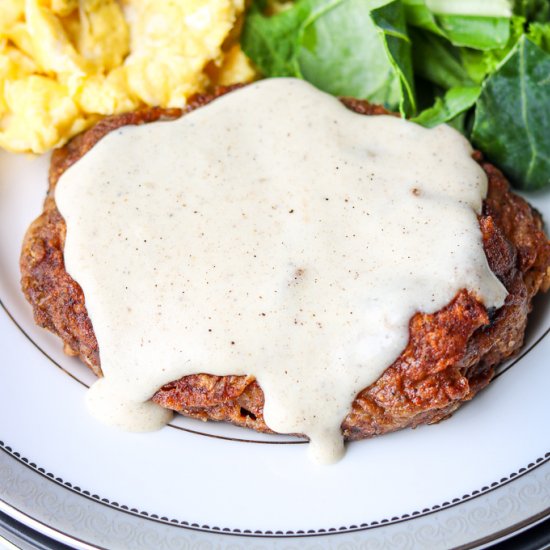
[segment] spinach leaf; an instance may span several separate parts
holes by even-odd
[[[446,36],[439,26],[434,15],[426,5],[425,0],[403,0],[403,1],[407,23],[411,25],[431,32],[441,36]]]
[[[509,37],[509,31],[510,10],[506,0],[496,2],[470,2],[466,1],[456,2],[445,0],[436,1],[432,0],[403,0],[405,8],[407,21],[410,25],[421,28],[443,37],[456,46],[462,46],[482,50],[487,50],[504,47]]]
[[[482,50],[488,50],[504,47],[507,42],[509,37],[510,27],[509,18],[497,17],[463,16],[455,15],[437,16],[437,22],[445,35],[454,46],[462,46]]]
[[[428,7],[433,13],[440,15],[461,15],[485,17],[510,17],[511,11],[510,0],[425,0]]]
[[[248,12],[241,39],[241,43],[245,52],[254,62],[262,73],[267,76],[299,76],[299,71],[295,61],[296,53],[298,46],[298,34],[305,20],[313,10],[315,2],[309,1],[303,1],[296,4],[290,9],[276,15],[269,17],[264,16],[262,12],[263,5],[257,1]]]
[[[409,32],[413,45],[413,66],[416,74],[445,90],[455,87],[462,87],[475,84],[462,63],[459,49],[455,47],[446,40],[432,33],[426,33],[413,28]]]
[[[496,164],[503,169],[518,187],[526,189],[538,189],[550,184],[550,90],[550,55],[528,39],[523,36],[500,66],[485,82],[479,99],[477,103],[472,138],[475,144]]]
[[[463,66],[470,76],[476,82],[481,83],[487,75],[492,74],[517,43],[520,37],[524,34],[525,20],[523,17],[513,16],[510,20],[508,41],[503,48],[486,51],[482,51],[465,48],[460,48],[460,57]]]
[[[481,86],[471,86],[469,87],[457,87],[449,89],[443,97],[437,98],[435,104],[431,107],[425,110],[419,115],[411,120],[427,127],[431,127],[451,121],[474,105],[480,94],[481,90]]]
[[[388,57],[397,75],[398,73],[401,90],[400,112],[404,115],[416,113],[416,103],[412,65],[411,48],[411,43],[407,34],[404,9],[401,2],[395,1],[388,4],[372,10],[371,15],[373,21],[381,33]]]
[[[292,7],[271,17],[265,16],[257,5],[253,5],[246,20],[241,41],[244,51],[256,64],[265,76],[292,76],[306,79],[321,89],[333,94],[367,99],[383,104],[391,109],[399,108],[404,115],[413,113],[415,104],[410,45],[401,0],[298,0]]]
[[[540,47],[547,52],[550,53],[550,23],[533,23],[529,25],[528,35],[529,39]]]
[[[546,22],[550,21],[550,2],[547,0],[515,0],[514,5],[514,12],[530,21]]]
[[[328,9],[309,18],[302,28],[297,53],[297,62],[301,75],[319,88],[335,95],[365,98],[395,108],[399,105],[401,97],[399,78],[389,60],[382,41],[373,22],[370,14],[372,3],[367,0],[346,0],[335,3]]]

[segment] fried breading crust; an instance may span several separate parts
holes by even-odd
[[[355,440],[444,419],[489,383],[497,365],[517,353],[521,346],[533,296],[540,290],[547,290],[550,285],[550,243],[543,232],[541,216],[520,197],[510,192],[508,183],[502,173],[475,152],[475,158],[488,175],[489,191],[479,220],[487,260],[492,270],[507,288],[509,294],[503,307],[490,312],[466,290],[460,291],[450,304],[435,314],[417,313],[410,321],[408,346],[376,382],[359,393],[342,425],[346,439]],[[36,323],[63,338],[65,352],[80,357],[98,376],[102,376],[98,346],[81,287],[66,273],[63,256],[66,225],[55,204],[54,190],[60,175],[111,131],[122,126],[174,119],[208,103],[229,89],[220,89],[215,94],[195,96],[185,109],[149,109],[106,118],[53,154],[49,179],[50,186],[42,214],[29,228],[24,239],[21,257],[22,289],[33,308]],[[263,392],[253,376],[215,376],[203,373],[184,377],[160,388],[152,398],[158,404],[195,418],[225,421],[264,432],[270,432],[263,419]],[[354,112],[367,115],[388,114],[386,110],[363,101],[345,98],[341,101]]]

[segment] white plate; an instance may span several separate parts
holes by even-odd
[[[521,357],[505,367],[487,389],[445,422],[349,445],[345,458],[335,466],[315,466],[308,461],[303,442],[287,437],[270,437],[223,424],[206,423],[180,418],[160,432],[144,434],[123,433],[99,424],[87,415],[83,402],[85,387],[95,380],[93,376],[78,360],[64,356],[58,339],[33,325],[31,311],[19,290],[18,258],[21,240],[28,224],[40,211],[46,188],[47,159],[5,155],[0,156],[0,308],[0,509],[43,532],[74,545],[119,548],[180,548],[193,543],[238,548],[254,541],[256,548],[334,546],[353,548],[371,540],[380,548],[398,547],[432,548],[484,544],[550,516],[550,406],[548,401],[550,342],[550,303],[547,295],[538,299]],[[550,219],[550,193],[530,196],[530,200]]]

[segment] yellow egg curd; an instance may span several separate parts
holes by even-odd
[[[0,12],[0,146],[10,151],[42,153],[65,143],[68,139],[96,122],[100,117],[128,111],[144,106],[183,107],[190,96],[214,86],[250,81],[255,75],[253,68],[238,44],[238,29],[245,7],[245,0],[3,0]]]

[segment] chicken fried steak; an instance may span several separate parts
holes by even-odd
[[[518,352],[521,347],[533,297],[550,286],[550,243],[543,232],[541,216],[520,197],[512,193],[503,174],[476,153],[475,158],[488,176],[488,192],[479,221],[485,251],[490,268],[505,286],[509,294],[503,307],[489,312],[469,291],[461,290],[446,307],[433,314],[417,313],[410,321],[408,346],[376,382],[359,393],[342,425],[344,436],[349,440],[365,438],[408,427],[438,422],[448,416],[488,384],[495,372],[495,367]],[[63,338],[65,353],[80,357],[98,376],[102,375],[98,346],[80,286],[66,273],[63,255],[66,230],[65,222],[57,209],[54,197],[55,186],[61,174],[86,153],[105,135],[122,126],[174,119],[206,104],[227,90],[221,90],[215,94],[195,96],[186,109],[149,109],[107,118],[54,153],[50,169],[49,190],[42,215],[31,225],[25,237],[21,257],[22,289],[33,308],[36,323]],[[166,384],[155,393],[152,400],[165,407],[197,419],[226,421],[263,432],[271,432],[263,420],[264,395],[261,388],[252,376],[215,376],[198,372]],[[384,109],[359,100],[343,99],[343,103],[350,109],[364,115],[388,114]]]

